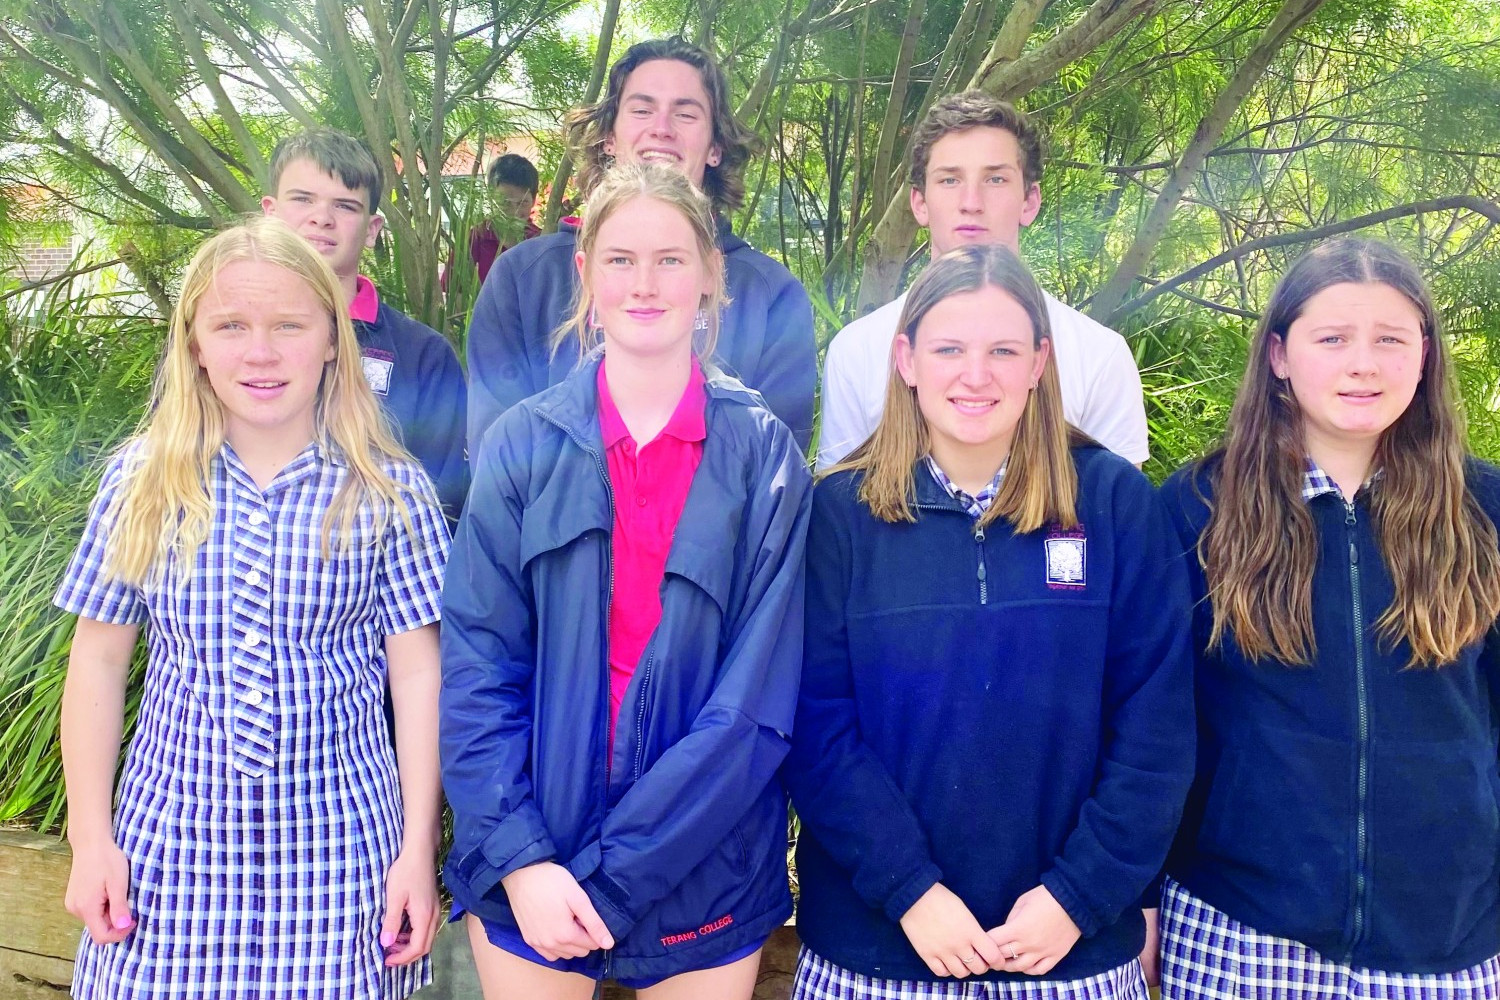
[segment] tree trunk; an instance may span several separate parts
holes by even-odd
[[[1087,312],[1106,325],[1115,319],[1127,295],[1165,234],[1173,214],[1207,155],[1219,142],[1234,113],[1259,81],[1275,55],[1297,30],[1322,4],[1324,0],[1286,0],[1200,122],[1191,141],[1176,163],[1132,242],[1111,276],[1092,299]]]

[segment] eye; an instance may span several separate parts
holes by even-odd
[[[1328,334],[1317,339],[1316,343],[1333,345],[1342,343],[1346,340],[1342,334]]]
[[[949,357],[961,355],[962,349],[955,345],[941,345],[933,349],[933,353],[937,355]]]
[[[661,258],[660,264],[671,266],[676,266],[686,262],[682,258],[675,256],[665,256]]]
[[[998,346],[993,348],[991,353],[1000,356],[1008,357],[1017,355],[1018,353],[1015,349],[1007,346]]]
[[[938,185],[943,186],[955,186],[958,182],[957,178],[950,175],[940,178],[937,182]]]
[[[630,258],[621,255],[617,255],[606,258],[605,263],[608,266],[628,266],[631,262]]]
[[[1002,185],[1008,181],[1006,175],[1002,174],[992,174],[985,179],[988,184]]]
[[[689,111],[682,111],[677,114],[678,118],[685,121],[697,121],[698,116],[695,112]]]

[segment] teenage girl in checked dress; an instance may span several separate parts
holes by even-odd
[[[1259,996],[1288,1000],[1488,1000],[1500,995],[1500,746],[1500,642],[1494,628],[1500,609],[1500,470],[1469,455],[1449,357],[1432,299],[1412,262],[1387,243],[1345,238],[1316,247],[1293,264],[1275,288],[1255,335],[1222,447],[1168,479],[1162,490],[1191,566],[1196,612],[1199,737],[1196,780],[1171,857],[1162,906],[1162,994],[1174,1000]]]
[[[336,279],[317,253],[282,222],[260,218],[220,234],[201,247],[186,271],[148,419],[109,464],[79,547],[55,599],[78,617],[63,701],[62,734],[73,861],[66,906],[86,924],[72,987],[78,998],[401,998],[431,978],[425,958],[437,920],[434,863],[440,799],[436,748],[437,616],[447,533],[430,482],[391,435],[362,377],[360,355]],[[112,805],[128,665],[142,623],[150,651],[137,724]],[[387,677],[394,706],[399,768],[382,713]]]

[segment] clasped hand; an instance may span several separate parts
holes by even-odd
[[[992,970],[1033,975],[1046,974],[1068,953],[1080,937],[1080,930],[1044,886],[1038,886],[1019,897],[1004,923],[986,932],[960,898],[940,883],[931,887],[902,917],[900,923],[912,945],[935,975],[960,979]]]

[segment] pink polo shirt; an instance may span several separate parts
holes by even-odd
[[[660,590],[669,549],[702,453],[706,433],[704,376],[695,362],[686,389],[663,430],[647,444],[637,447],[610,395],[603,363],[599,366],[597,379],[601,433],[616,507],[611,550],[614,585],[609,617],[608,651],[612,734],[629,683],[661,618]]]
[[[373,323],[378,315],[379,300],[377,291],[371,280],[361,274],[356,277],[356,292],[349,305],[349,315],[352,320]]]

